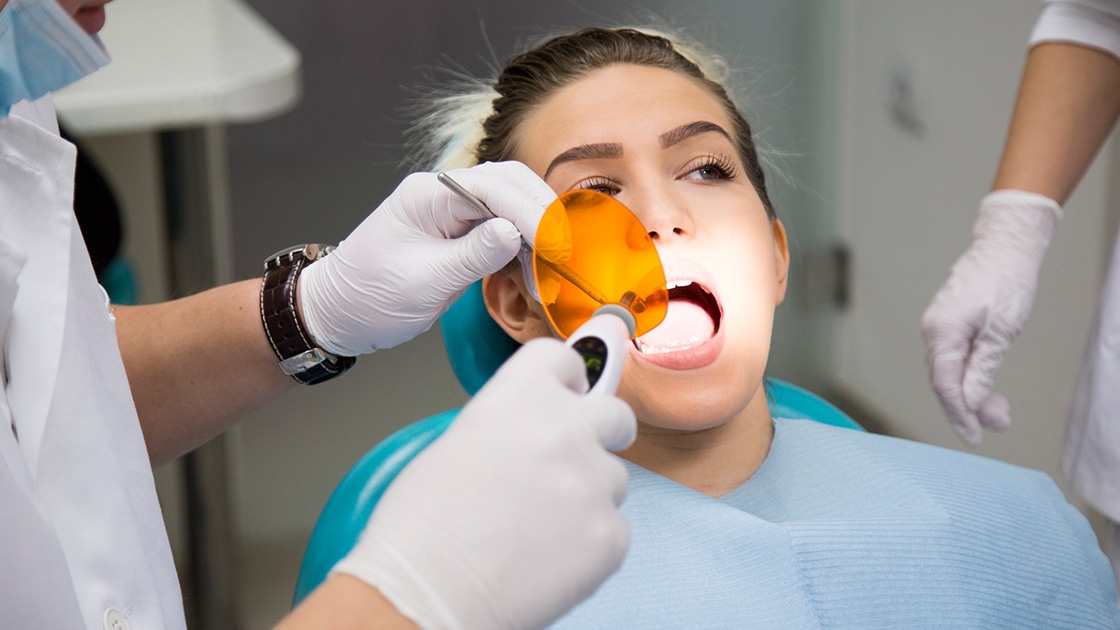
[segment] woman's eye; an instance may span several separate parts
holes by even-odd
[[[580,182],[572,188],[577,189],[591,190],[612,196],[618,193],[620,188],[615,182],[603,177],[594,177]]]
[[[723,178],[725,175],[721,169],[713,166],[707,166],[694,170],[693,172],[699,179],[708,180],[714,180]]]
[[[700,164],[688,170],[683,179],[707,181],[714,181],[718,180],[731,179],[736,176],[736,170],[734,164],[725,159],[713,156],[709,156]]]

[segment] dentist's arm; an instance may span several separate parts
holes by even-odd
[[[355,356],[400,344],[427,330],[471,283],[505,266],[518,253],[522,233],[531,243],[545,206],[556,198],[553,190],[523,164],[509,162],[483,165],[451,173],[455,180],[486,202],[499,219],[487,219],[427,173],[410,176],[329,255],[305,268],[299,278],[296,298],[303,321],[317,346],[341,356]],[[242,415],[293,388],[296,382],[282,373],[262,327],[260,312],[260,279],[232,284],[163,304],[115,308],[119,344],[153,465],[160,465],[200,445],[236,422]]]
[[[1120,114],[1120,59],[1096,49],[1065,43],[1043,43],[1030,50],[1007,141],[992,191],[982,202],[969,249],[956,261],[944,286],[937,292],[922,318],[931,383],[956,433],[972,445],[981,442],[983,427],[1000,430],[1010,425],[1010,409],[1005,397],[992,391],[996,374],[1030,314],[1042,261],[1067,199],[1091,163]]]
[[[235,424],[243,415],[297,386],[294,380],[283,373],[263,331],[259,303],[261,280],[249,280],[220,287],[174,301],[144,306],[113,306],[119,346],[153,468],[158,467],[193,449]]]

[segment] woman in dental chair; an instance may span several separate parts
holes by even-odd
[[[615,196],[638,216],[656,243],[673,291],[665,323],[639,339],[630,352],[618,394],[633,407],[640,424],[636,443],[618,455],[626,460],[632,480],[623,511],[632,529],[632,548],[621,570],[593,596],[557,624],[557,628],[884,627],[1116,628],[1120,623],[1113,576],[1089,526],[1046,475],[973,455],[813,422],[770,417],[764,379],[775,308],[786,294],[789,259],[786,233],[768,197],[750,126],[721,84],[720,62],[677,40],[626,29],[592,29],[552,39],[509,61],[497,81],[467,96],[434,99],[420,128],[439,157],[427,166],[440,171],[488,161],[516,160],[525,163],[558,192],[590,188]],[[533,279],[516,264],[482,281],[486,309],[506,334],[517,342],[554,334],[531,286]]]

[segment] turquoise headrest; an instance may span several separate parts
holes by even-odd
[[[481,282],[475,282],[450,308],[440,319],[440,323],[446,350],[452,367],[458,379],[467,392],[473,396],[508,358],[519,348],[520,344],[510,337],[493,321],[485,307],[482,295]]]

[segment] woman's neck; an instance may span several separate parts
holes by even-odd
[[[628,460],[696,491],[714,497],[722,496],[746,482],[761,465],[767,456],[773,439],[773,425],[765,395],[759,395],[744,409],[730,420],[710,429],[687,431],[660,428],[639,422],[638,436],[633,446],[618,454]]]

